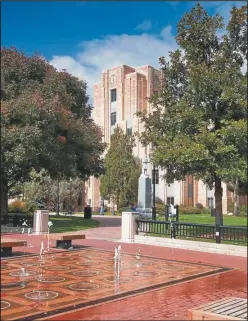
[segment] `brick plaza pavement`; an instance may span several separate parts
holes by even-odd
[[[162,258],[221,266],[226,267],[233,268],[233,270],[214,275],[180,283],[170,286],[144,293],[127,297],[114,301],[85,308],[79,311],[73,311],[69,313],[55,317],[49,317],[49,320],[187,320],[187,313],[188,309],[216,300],[228,297],[234,297],[247,298],[247,258],[186,250],[174,249],[163,247],[139,244],[132,244],[116,242],[120,237],[120,226],[118,226],[118,218],[111,218],[109,222],[105,221],[104,226],[85,231],[80,231],[88,237],[84,240],[77,240],[73,241],[74,248],[91,247],[108,250],[113,250],[116,245],[121,244],[123,252],[135,254],[139,247],[141,255],[145,255]],[[14,251],[24,251],[27,253],[38,253],[41,241],[46,236],[39,236],[23,234],[14,234],[5,236],[28,240],[29,246],[24,248],[14,248]],[[52,241],[51,252],[62,251],[55,248],[55,241]]]

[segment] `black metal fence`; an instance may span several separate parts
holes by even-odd
[[[9,215],[1,217],[0,216],[0,221],[1,225],[10,225],[14,227],[19,227],[24,226],[29,227],[33,227],[33,216],[29,215],[25,215],[15,214],[13,215]]]
[[[201,224],[187,223],[163,221],[156,221],[137,219],[138,229],[138,233],[153,234],[162,235],[167,236],[168,235],[172,238],[190,238],[216,240],[216,243],[221,243],[221,241],[242,242],[247,244],[247,228],[245,227],[223,226],[219,226],[207,224]]]

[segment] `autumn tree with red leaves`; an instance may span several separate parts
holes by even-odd
[[[37,55],[29,57],[13,48],[1,48],[1,55],[1,215],[7,215],[7,208],[8,192],[13,186],[26,182],[29,178],[29,174],[32,169],[39,171],[44,168],[52,178],[67,178],[77,176],[86,181],[90,175],[97,176],[102,173],[103,166],[101,156],[105,148],[98,127],[94,122],[91,116],[92,108],[88,103],[87,88],[86,83],[64,71],[60,72],[43,59]]]

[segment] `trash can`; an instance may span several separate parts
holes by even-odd
[[[91,219],[92,215],[92,208],[90,206],[86,206],[85,208],[84,206],[84,219]]]
[[[211,217],[216,217],[216,208],[211,208]]]

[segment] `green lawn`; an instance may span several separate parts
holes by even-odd
[[[179,222],[189,223],[208,224],[215,224],[215,218],[210,216],[210,214],[179,214]],[[224,225],[237,226],[247,226],[247,217],[239,217],[224,215],[223,217]],[[160,217],[159,220],[164,220],[164,217]]]
[[[106,211],[108,212],[104,212],[104,216],[112,216],[112,212]],[[82,212],[75,212],[74,214],[80,215],[84,216],[84,213]],[[100,215],[100,212],[92,212],[92,216],[96,215]],[[120,216],[122,215],[118,213],[120,212],[115,211],[115,215],[113,216]]]
[[[74,216],[66,217],[62,216],[60,217],[50,216],[48,220],[52,221],[53,225],[50,230],[51,233],[56,233],[69,232],[81,230],[98,227],[99,226],[99,222],[95,220],[90,219],[86,219],[79,217],[72,217]]]

